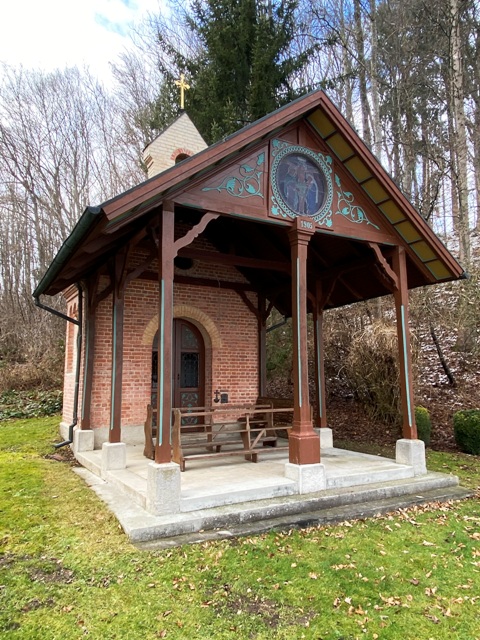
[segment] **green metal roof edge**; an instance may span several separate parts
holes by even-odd
[[[33,293],[33,297],[37,298],[45,292],[51,284],[77,247],[91,229],[102,210],[101,206],[93,207],[89,206],[85,210],[80,218],[67,238],[64,242]]]

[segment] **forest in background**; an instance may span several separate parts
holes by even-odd
[[[209,144],[218,140],[312,89],[323,88],[426,220],[471,275],[468,281],[412,292],[412,317],[417,367],[417,398],[435,414],[444,431],[454,409],[480,405],[476,382],[480,373],[480,266],[480,8],[477,0],[319,0],[172,0],[163,14],[152,15],[133,36],[131,48],[112,64],[116,83],[108,90],[94,77],[94,70],[68,68],[49,73],[1,66],[0,103],[0,391],[37,387],[58,389],[62,375],[64,324],[34,306],[32,291],[87,204],[95,205],[145,179],[141,151],[178,113],[178,91],[174,83],[182,72],[191,88],[187,95],[187,111]],[[375,412],[372,418],[387,419],[396,395],[387,397],[385,415],[378,408],[383,402],[367,384],[372,370],[359,368],[371,357],[378,380],[395,379],[391,302],[384,299],[326,313],[328,392],[337,409],[343,402],[352,415],[358,399]],[[272,392],[288,392],[289,377],[288,324],[274,332],[276,348],[270,350],[269,370]],[[50,304],[62,306],[61,297]]]

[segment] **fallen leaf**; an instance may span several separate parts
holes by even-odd
[[[425,617],[433,622],[433,623],[438,624],[440,621],[438,617],[434,615],[427,615],[426,613]]]

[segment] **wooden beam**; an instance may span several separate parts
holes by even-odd
[[[270,312],[272,303],[271,302],[267,310],[265,296],[259,294],[258,299],[258,313],[257,317],[258,333],[258,386],[259,396],[262,397],[266,395],[266,321]]]
[[[174,274],[174,282],[178,284],[197,286],[210,287],[216,289],[229,289],[237,291],[246,291],[257,292],[259,288],[247,283],[242,283],[213,279],[182,275],[178,274]],[[143,280],[154,281],[158,281],[158,272],[146,271],[140,275],[139,279]]]
[[[165,201],[162,213],[158,216],[159,229],[158,246],[158,283],[159,287],[158,302],[159,323],[158,356],[157,419],[157,439],[155,449],[155,463],[170,463],[172,458],[172,438],[171,434],[172,424],[172,382],[173,368],[172,364],[173,348],[173,276],[174,268],[173,264],[174,256],[174,203]]]
[[[127,250],[124,248],[118,252],[113,261],[113,297],[112,320],[112,366],[111,389],[111,410],[109,436],[109,443],[115,443],[121,442],[122,395],[123,373],[124,318],[125,303],[124,294],[124,285],[126,272]]]
[[[286,261],[280,261],[266,260],[216,252],[194,249],[184,248],[179,251],[179,256],[216,264],[267,270],[280,271],[287,273],[291,273],[291,265]]]
[[[87,293],[86,298],[87,303],[86,307],[86,319],[84,369],[84,375],[82,397],[82,405],[80,427],[83,431],[91,429],[91,403],[93,384],[94,356],[95,342],[96,318],[96,312],[97,304],[95,304],[97,286],[98,288],[99,277],[97,273],[86,282]]]
[[[321,281],[317,280],[316,285],[316,302],[313,315],[314,333],[315,362],[316,402],[315,426],[319,428],[323,428],[328,427],[326,413],[326,393],[324,363],[324,346],[323,323],[323,302],[328,299],[330,293],[325,293],[322,289]]]
[[[260,312],[254,304],[253,304],[244,291],[238,290],[237,289],[237,293],[242,300],[246,306],[253,314],[258,319],[260,318],[259,314]]]
[[[408,284],[406,266],[406,255],[404,247],[398,247],[393,255],[393,269],[398,279],[399,287],[394,292],[394,296],[396,311],[400,372],[400,388],[402,411],[402,427],[403,437],[407,439],[417,439],[417,432],[413,388],[413,380],[410,337],[409,318]]]
[[[313,429],[309,396],[307,329],[307,290],[306,269],[308,244],[314,232],[312,221],[297,217],[289,233],[289,239],[291,247],[292,275],[292,314],[293,350],[294,413],[292,430],[289,439],[289,463],[299,465],[320,463],[320,439]]]

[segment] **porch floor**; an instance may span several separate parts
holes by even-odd
[[[289,461],[286,451],[270,452],[260,455],[257,463],[245,461],[241,456],[188,461],[186,471],[181,474],[180,513],[156,516],[146,512],[147,475],[149,460],[143,456],[143,445],[127,445],[127,469],[106,472],[101,478],[101,450],[77,453],[77,458],[83,467],[75,469],[114,512],[126,533],[135,543],[162,539],[161,546],[196,541],[210,537],[222,537],[254,531],[265,530],[282,525],[286,517],[292,527],[297,520],[318,522],[332,520],[331,509],[335,510],[334,520],[342,520],[361,515],[392,509],[416,502],[464,497],[469,493],[460,488],[457,477],[435,473],[414,477],[413,469],[387,458],[332,448],[322,450],[322,460],[326,476],[326,491],[300,495],[296,481],[285,478],[285,464]]]

